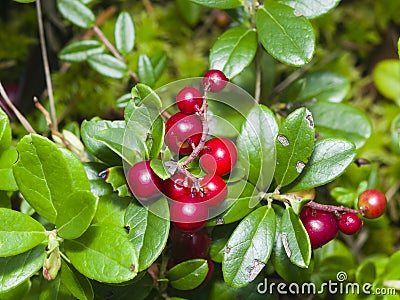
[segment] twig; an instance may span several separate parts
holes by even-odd
[[[357,213],[364,214],[364,210],[358,210],[349,208],[344,206],[340,206],[328,205],[317,203],[313,201],[311,201],[304,205],[311,208],[324,211],[335,213],[338,212],[349,212],[357,214]]]
[[[32,127],[28,121],[19,111],[14,105],[9,98],[1,82],[0,83],[0,93],[6,103],[12,111],[16,116],[20,122],[29,133],[36,133],[36,132]]]
[[[260,102],[261,90],[262,71],[261,64],[262,66],[261,58],[261,54],[262,48],[261,50],[260,44],[257,48],[256,59],[255,57],[256,71],[256,79],[254,96],[257,104],[258,103]]]
[[[57,130],[58,125],[57,121],[55,105],[54,98],[53,89],[51,80],[50,69],[48,60],[47,53],[45,38],[43,22],[42,17],[41,5],[40,0],[36,0],[36,5],[37,17],[38,21],[39,33],[43,62],[44,70],[45,72],[46,84],[48,92],[50,107],[51,117],[53,125]]]

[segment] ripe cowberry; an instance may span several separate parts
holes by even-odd
[[[363,222],[355,213],[347,212],[349,213],[344,213],[340,218],[338,222],[339,229],[345,234],[350,235],[356,234],[361,228],[363,224]]]
[[[178,198],[184,195],[190,195],[191,191],[191,183],[186,176],[180,173],[176,173],[168,179],[164,181],[163,181],[161,190],[165,196],[166,196],[171,199],[176,201]]]
[[[192,145],[197,146],[201,139],[203,127],[201,121],[198,116],[194,115],[187,115],[183,113],[179,112],[167,120],[166,127],[165,142],[172,151],[183,155],[187,155],[191,153],[193,149]]]
[[[365,217],[371,219],[377,218],[381,216],[385,211],[387,203],[386,199],[385,194],[378,190],[374,189],[370,189],[361,193],[358,197],[358,205],[359,209],[363,211]]]
[[[179,198],[175,202],[171,203],[170,210],[170,215],[173,222],[175,226],[179,229],[183,231],[196,231],[202,228],[205,224],[208,217],[208,207],[202,200],[198,194],[194,195],[184,195]]]
[[[137,163],[129,169],[127,176],[127,182],[130,190],[137,199],[141,200],[152,199],[159,195],[160,193],[159,187],[162,181],[152,170],[150,166],[150,161],[146,160]]]
[[[223,176],[231,172],[237,161],[237,150],[235,144],[230,140],[226,138],[212,138],[205,143],[205,146],[199,155],[200,158],[199,163],[203,170],[208,173]]]
[[[219,175],[207,174],[201,179],[200,184],[203,190],[202,201],[207,204],[208,207],[215,207],[220,205],[226,199],[228,191],[227,186],[223,179]]]
[[[177,94],[176,99],[177,105],[179,109],[182,113],[189,114],[194,114],[197,110],[201,108],[203,101],[202,95],[198,89],[191,87],[187,87],[185,88],[184,88]]]
[[[203,85],[207,88],[208,86],[208,90],[212,92],[218,92],[225,88],[226,85],[229,80],[225,75],[224,73],[219,70],[208,70],[204,76],[203,81]]]
[[[322,246],[332,240],[336,235],[338,231],[338,226],[337,221],[335,217],[332,213],[314,209],[306,206],[302,210],[300,214],[300,218],[309,236],[312,248],[314,249]]]

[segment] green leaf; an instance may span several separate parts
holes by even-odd
[[[125,225],[129,227],[129,240],[131,241],[135,248],[139,258],[139,271],[145,270],[158,258],[165,246],[168,238],[169,228],[170,227],[168,202],[165,198],[161,198],[146,208],[136,203],[131,203],[126,211],[125,218]]]
[[[11,206],[11,200],[7,193],[8,192],[2,191],[0,191],[0,208],[9,208],[10,210]]]
[[[97,141],[94,137],[96,134],[105,129],[112,128],[125,128],[125,121],[112,121],[102,120],[96,117],[88,121],[84,120],[81,125],[81,131],[82,139],[88,151],[96,157],[102,161],[110,165],[121,165],[122,161],[119,155],[115,154],[115,152],[109,149],[104,143]]]
[[[99,176],[101,176],[105,182],[110,183],[114,191],[118,192],[118,196],[121,197],[131,196],[131,195],[128,190],[127,186],[126,181],[124,170],[122,166],[118,166],[116,167],[112,167],[105,170],[100,173]]]
[[[60,276],[57,276],[56,278],[50,281],[46,280],[42,277],[41,279],[40,277],[40,284],[39,288],[38,295],[39,300],[46,299],[74,300],[74,298],[69,292],[67,288],[61,281]]]
[[[292,263],[302,268],[306,268],[309,266],[312,252],[309,237],[299,217],[295,213],[291,207],[288,207],[283,213],[281,221],[281,236],[283,245],[287,255]]]
[[[254,211],[241,221],[231,236],[225,248],[225,252],[224,259],[222,263],[222,267],[224,279],[227,284],[232,287],[239,288],[245,286],[254,280],[259,273],[264,267],[270,256],[274,242],[276,221],[274,209],[263,206]]]
[[[353,190],[341,187],[335,187],[330,191],[331,195],[338,203],[347,207],[353,207],[354,203],[357,198],[357,194],[355,190]]]
[[[242,167],[246,169],[248,180],[257,187],[262,190],[267,189],[272,181],[276,160],[275,140],[278,132],[278,127],[273,112],[263,105],[259,105],[251,110],[242,126],[241,133],[237,140],[238,159]]]
[[[99,41],[95,40],[85,40],[72,43],[63,48],[58,54],[58,59],[69,62],[79,62],[86,61],[91,55],[99,54],[104,52],[104,47]]]
[[[116,21],[114,34],[115,38],[115,42],[117,50],[122,54],[126,54],[132,51],[134,46],[135,40],[135,29],[133,21],[129,13],[125,11],[121,11]]]
[[[172,287],[179,290],[190,290],[195,288],[199,286],[203,282],[206,277],[208,270],[208,265],[207,260],[201,259],[193,259],[181,263],[175,266],[169,270],[166,274]]]
[[[313,119],[310,112],[305,108],[299,108],[289,115],[280,128],[276,141],[277,161],[275,171],[275,179],[278,185],[282,186],[286,186],[298,177],[302,172],[308,161],[313,149],[315,136]]]
[[[151,169],[153,170],[155,174],[163,180],[165,180],[171,177],[171,175],[167,170],[167,168],[161,160],[157,159],[152,159],[150,162]]]
[[[264,8],[257,9],[256,20],[256,26],[260,41],[266,50],[276,59],[286,64],[294,66],[302,66],[310,61],[315,51],[315,36],[312,26],[306,17],[297,15],[293,8],[273,1],[264,2]]]
[[[155,85],[156,81],[156,77],[154,71],[150,58],[146,55],[145,54],[141,54],[138,59],[138,75],[141,82],[151,87]]]
[[[103,75],[112,78],[118,79],[122,79],[128,72],[128,66],[122,61],[108,54],[97,54],[95,55],[91,55],[87,60],[89,64],[94,70]]]
[[[15,255],[22,253],[33,248],[45,240],[46,238],[45,228],[41,224],[31,217],[20,212],[5,208],[0,208],[0,257]]]
[[[17,191],[18,187],[16,182],[14,178],[12,166],[18,159],[18,152],[14,149],[10,149],[2,152],[0,152],[0,179],[1,177],[0,186],[0,190],[5,191]]]
[[[301,14],[310,19],[312,19],[327,13],[337,6],[340,0],[328,0],[323,2],[316,0],[279,0],[280,3],[284,4],[293,8]]]
[[[318,71],[309,73],[305,76],[297,80],[288,87],[280,98],[284,102],[311,102],[316,100],[330,102],[341,102],[346,96],[350,90],[350,84],[347,78],[339,74],[329,71]],[[288,95],[294,95],[291,97]]]
[[[320,136],[326,138],[330,137],[335,138],[341,138],[346,139],[352,142],[356,145],[357,149],[362,147],[371,135],[372,129],[371,123],[367,116],[359,109],[340,103],[317,102],[309,108],[314,118],[315,126],[316,130]]]
[[[98,141],[103,143],[128,163],[133,166],[136,162],[144,160],[144,158],[148,156],[148,151],[146,146],[143,141],[139,139],[134,130],[130,128],[110,128],[100,131],[93,137]]]
[[[109,224],[98,224],[96,225],[91,225],[85,233],[80,238],[73,240],[66,240],[64,243],[65,251],[73,266],[81,273],[87,277],[100,282],[115,283],[119,283],[127,281],[134,278],[137,274],[138,266],[137,256],[134,247],[128,238],[126,231],[122,228],[113,226]]]
[[[133,99],[138,100],[138,105],[147,107],[149,109],[155,109],[159,110],[162,106],[162,102],[160,98],[155,92],[152,88],[142,83],[138,83],[135,87],[132,88],[131,93]],[[129,120],[130,114],[129,114],[127,118],[124,119]]]
[[[74,191],[78,191],[83,190],[87,191],[90,190],[90,184],[84,168],[81,162],[75,154],[69,150],[68,150],[64,148],[59,148],[68,166],[68,170],[71,174],[72,183],[72,187]]]
[[[113,191],[112,186],[104,181],[100,176],[100,173],[104,171],[107,167],[104,165],[100,163],[94,162],[88,162],[83,164],[84,167],[88,178],[90,183],[90,189],[94,195],[98,196],[99,197],[107,194],[111,194]]]
[[[100,223],[106,223],[115,225],[121,227],[123,227],[125,224],[124,218],[126,209],[127,209],[131,201],[131,198],[125,197],[120,197],[114,193],[104,195],[100,197],[96,212],[92,222],[93,224]]]
[[[212,47],[210,51],[210,68],[221,70],[228,78],[232,78],[240,73],[253,61],[257,48],[257,33],[250,28],[235,27],[230,29],[229,29],[222,34]]]
[[[166,52],[161,52],[151,57],[151,63],[153,67],[153,70],[156,82],[160,78],[166,67],[168,62],[168,56]]]
[[[190,1],[184,0],[176,0],[176,4],[179,12],[182,18],[191,26],[193,26],[197,24],[201,19],[202,7]]]
[[[24,3],[31,3],[37,1],[35,0],[14,0],[15,2]]]
[[[307,165],[303,171],[301,176],[287,188],[291,191],[297,191],[304,190],[323,185],[330,182],[342,174],[355,158],[356,152],[354,144],[345,140],[333,139],[324,139],[316,141],[313,152]]]
[[[29,278],[35,274],[43,265],[44,261],[46,257],[45,247],[43,245],[39,245],[34,248],[23,253],[15,256],[5,257],[0,257],[0,293],[9,290],[18,286],[23,283]]]
[[[31,289],[32,284],[30,279],[28,279],[16,287],[4,293],[1,293],[0,291],[0,299],[4,300],[8,300],[23,299],[28,293]]]
[[[239,7],[245,4],[243,0],[217,0],[219,1],[213,0],[190,0],[190,1],[207,7],[225,9],[229,9]]]
[[[0,108],[0,152],[5,151],[3,150],[8,150],[11,144],[12,136],[10,124],[7,114]]]
[[[66,204],[69,205],[65,209],[58,214],[55,223],[59,236],[65,239],[73,239],[77,238],[83,234],[89,226],[95,214],[97,206],[98,199],[92,192],[83,190],[81,191],[76,191],[69,194]]]
[[[95,16],[91,10],[79,0],[57,0],[57,6],[59,11],[63,17],[75,25],[79,27],[88,29],[94,26],[96,20]]]
[[[61,266],[60,279],[64,286],[70,291],[72,295],[78,299],[87,300],[94,299],[94,294],[92,286],[89,280],[84,276],[75,270],[72,266],[68,265],[65,261],[62,261]]]
[[[387,98],[393,100],[397,101],[398,104],[400,104],[400,60],[390,59],[392,60],[384,60],[378,63],[374,69],[373,74],[374,82],[379,92]]]
[[[165,124],[161,116],[158,116],[155,120],[151,127],[151,136],[147,141],[147,146],[150,150],[149,154],[149,158],[151,159],[159,157],[160,152],[162,148],[164,142],[165,130]]]
[[[232,234],[237,225],[236,223],[232,223],[227,225],[222,225],[214,227],[211,234],[211,244],[209,250],[209,255],[212,260],[219,263],[222,263],[224,255],[225,249],[225,247],[227,243],[229,238]]]

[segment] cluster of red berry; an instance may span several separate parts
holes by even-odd
[[[196,231],[203,227],[208,217],[209,209],[221,205],[227,196],[227,186],[222,176],[229,174],[237,162],[237,152],[235,144],[229,139],[221,137],[213,137],[206,141],[208,132],[207,119],[207,92],[218,92],[225,88],[228,80],[222,72],[217,70],[209,70],[203,78],[204,95],[195,87],[186,87],[179,91],[176,97],[176,101],[179,111],[168,119],[166,123],[165,143],[171,151],[182,156],[189,156],[185,163],[181,163],[180,167],[168,180],[162,180],[152,171],[149,160],[137,163],[128,170],[127,179],[129,188],[137,199],[142,200],[154,199],[162,193],[172,200],[170,207],[170,214],[175,226],[184,231]],[[199,156],[199,164],[206,175],[199,179],[187,172],[186,165]]]
[[[343,233],[349,235],[355,234],[363,227],[363,222],[357,214],[353,212],[345,212],[342,214],[315,209],[305,205],[300,214],[300,218],[310,238],[312,248],[317,248],[322,246],[330,241],[334,238],[339,230]],[[387,201],[385,196],[381,191],[374,189],[369,189],[360,194],[358,198],[358,206],[359,210],[364,217],[371,219],[377,218],[383,214],[386,208]]]

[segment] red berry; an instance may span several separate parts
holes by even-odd
[[[191,87],[186,87],[181,90],[177,95],[176,99],[177,105],[181,112],[187,114],[194,114],[197,110],[197,109],[201,108],[203,101],[202,95],[198,89]]]
[[[198,116],[194,115],[185,115],[184,113],[178,112],[167,120],[166,127],[165,142],[172,151],[183,155],[187,155],[191,153],[193,149],[191,144],[198,145],[201,139],[203,127],[201,121]]]
[[[129,189],[136,198],[140,200],[152,199],[159,195],[160,193],[159,187],[162,181],[152,170],[150,166],[150,161],[142,161],[137,163],[129,169],[127,176],[127,182],[129,186]]]
[[[173,222],[175,226],[179,229],[183,231],[196,231],[202,228],[205,224],[208,217],[208,208],[206,204],[202,202],[199,195],[183,195],[174,202],[171,203],[170,210],[170,215]]]
[[[212,138],[205,143],[205,146],[199,155],[200,159],[199,161],[200,165],[205,172],[218,175],[223,176],[231,172],[237,161],[237,152],[235,144],[230,140],[226,138]]]
[[[180,173],[176,173],[170,178],[164,181],[162,185],[162,189],[161,189],[165,196],[166,196],[171,199],[176,201],[178,198],[184,195],[190,195],[191,191],[191,182],[189,182],[185,175],[184,175]],[[187,181],[186,183],[184,182]]]
[[[335,217],[332,213],[314,209],[309,207],[304,207],[300,214],[300,218],[309,236],[312,248],[314,249],[322,246],[332,240],[336,235],[338,231],[338,223]]]
[[[170,234],[170,243],[171,255],[174,260],[178,263],[187,260],[199,258],[204,259],[208,257],[209,247],[211,243],[211,239],[208,235],[206,229],[202,229],[196,232],[183,232],[176,228],[172,226]]]
[[[341,217],[338,222],[339,229],[345,234],[350,235],[356,234],[361,228],[363,224],[363,221],[356,215],[358,214],[353,213],[349,212],[351,213],[344,213]]]
[[[215,207],[220,205],[226,199],[228,191],[225,181],[219,176],[211,174],[208,174],[201,179],[200,184],[203,190],[202,201],[207,204],[208,207]]]
[[[203,84],[206,88],[208,86],[209,91],[214,92],[218,92],[225,88],[226,85],[229,80],[225,75],[224,73],[218,70],[208,70],[204,76],[203,80]]]
[[[363,210],[364,216],[367,218],[372,219],[380,217],[385,211],[387,203],[386,199],[385,194],[378,190],[374,189],[370,189],[361,193],[358,198],[358,205],[359,209]]]

